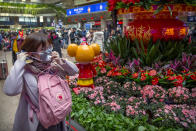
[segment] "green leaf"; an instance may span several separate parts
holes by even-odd
[[[155,15],[159,13],[164,7],[162,4],[161,6],[159,6],[157,10],[153,13]]]
[[[138,54],[135,48],[133,46],[131,49],[135,57],[138,58]]]
[[[160,117],[155,119],[151,122],[154,123],[155,123],[163,120],[164,119]]]
[[[170,12],[171,17],[172,15],[172,11],[170,6],[167,6]]]

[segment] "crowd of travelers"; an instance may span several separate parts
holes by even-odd
[[[22,30],[12,31],[0,31],[0,50],[7,50],[12,51],[12,59],[13,65],[17,58],[17,54],[22,51],[21,50],[20,48],[25,38],[30,34],[34,32],[39,32],[43,33],[49,37],[52,41],[53,45],[53,50],[59,53],[59,55],[62,59],[62,54],[61,49],[64,48],[65,50],[70,43],[74,43],[79,45],[81,42],[86,41],[89,45],[93,43],[97,43],[98,44],[102,47],[103,42],[107,41],[110,39],[122,34],[122,32],[118,27],[117,31],[106,29],[102,31],[96,30],[92,30],[92,29],[88,31],[75,28],[73,28],[67,29],[63,28],[59,30],[55,30],[37,29]]]

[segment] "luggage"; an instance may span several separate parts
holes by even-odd
[[[7,52],[2,51],[4,55],[4,58],[1,58],[0,61],[0,79],[6,79],[8,74],[8,67],[7,63],[6,54],[5,53]],[[2,54],[1,56],[3,56]]]

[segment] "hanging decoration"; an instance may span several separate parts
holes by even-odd
[[[196,5],[196,1],[192,0],[108,0],[108,8],[109,6],[108,10],[111,11],[115,10],[115,9],[119,10],[120,9],[129,9],[131,7],[137,7],[135,8],[139,7],[139,8],[141,7],[146,10],[150,10],[152,5],[157,5],[157,9],[156,7],[155,14],[156,14],[162,10],[163,8],[164,10],[164,6],[168,8],[171,12],[171,7],[168,5],[180,4],[184,4],[192,6],[195,6]]]
[[[86,18],[82,18],[83,21],[86,21]]]
[[[178,12],[195,12],[196,10],[196,6],[187,5],[183,4],[174,4],[176,5],[171,5],[163,6],[162,10],[158,13],[168,12],[172,11],[172,15],[171,14],[170,12],[171,17],[173,14],[173,13]],[[157,5],[152,5],[149,9],[149,10],[144,9],[146,8],[140,7],[136,7],[122,8],[118,10],[118,15],[122,14],[135,13],[140,13],[142,14],[147,13],[151,13],[152,15],[156,15],[152,12],[156,12],[158,10],[159,6]]]
[[[71,20],[72,19],[68,18],[68,22],[71,22]]]

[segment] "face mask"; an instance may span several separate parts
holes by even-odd
[[[53,48],[51,48],[53,47],[49,48],[46,50],[42,52],[30,52],[34,54],[39,54],[40,58],[39,60],[36,58],[31,56],[32,58],[42,62],[50,62],[51,61],[51,57],[53,56],[51,56]]]

